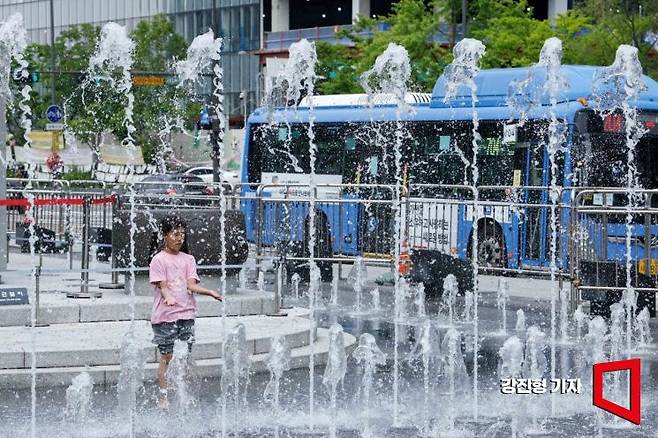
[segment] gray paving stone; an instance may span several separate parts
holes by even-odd
[[[84,371],[89,372],[95,384],[100,385],[115,385],[119,378],[121,368],[117,365],[110,366],[76,367],[37,368],[36,373],[36,387],[68,386],[74,377]],[[23,368],[15,370],[0,370],[0,388],[8,388],[12,389],[29,388],[31,384],[31,370]],[[201,377],[217,377],[221,375],[222,365],[222,360],[217,358],[196,360],[195,373]],[[326,363],[328,347],[328,331],[324,329],[318,329],[318,337],[314,347],[314,362],[317,367]],[[291,349],[291,365],[293,369],[307,367],[309,362],[310,346]],[[252,362],[251,367],[252,372],[267,372],[267,354],[258,354],[251,357]],[[144,370],[144,377],[146,381],[154,381],[157,377],[157,363],[146,363]],[[355,346],[356,338],[345,332],[345,346],[349,355]]]
[[[29,306],[15,305],[9,306],[0,306],[0,327],[20,326],[24,326],[29,324],[31,320],[31,311]]]
[[[9,353],[5,353],[0,356],[0,369],[23,368],[25,365],[25,356],[24,352],[13,352]]]

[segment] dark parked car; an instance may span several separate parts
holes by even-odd
[[[210,194],[208,190],[208,185],[198,176],[182,174],[158,174],[145,177],[141,182],[135,184],[137,193],[176,195],[188,194],[191,195],[205,195]]]
[[[147,176],[140,182],[135,184],[135,191],[137,195],[137,202],[145,204],[155,204],[160,205],[164,204],[179,205],[212,205],[213,199],[206,198],[213,193],[212,188],[207,185],[202,179],[194,175],[176,174],[159,174]]]

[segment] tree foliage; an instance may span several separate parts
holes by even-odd
[[[109,132],[121,141],[127,134],[124,124],[126,97],[115,92],[98,78],[88,77],[82,82],[83,77],[78,72],[86,71],[99,39],[100,27],[89,24],[85,24],[64,30],[55,40],[55,64],[58,71],[55,84],[57,102],[64,106],[68,124],[78,140],[91,146],[92,150],[97,151],[104,133]],[[160,143],[157,134],[166,124],[177,125],[181,120],[190,125],[194,115],[198,114],[199,106],[187,99],[185,105],[175,104],[183,100],[185,91],[175,85],[175,81],[167,81],[166,86],[149,86],[133,87],[134,105],[135,143],[142,148],[147,160]],[[163,13],[150,19],[139,22],[130,35],[135,43],[133,71],[156,72],[170,71],[171,62],[185,57],[187,46],[185,39],[175,31],[172,23]],[[44,115],[47,107],[51,102],[51,74],[44,74],[42,83],[37,86],[32,105],[35,116],[34,129],[43,129],[46,122]],[[27,51],[31,68],[40,71],[50,71],[51,48],[49,44],[32,44]]]
[[[482,65],[486,68],[527,66],[536,63],[545,40],[555,35],[563,41],[563,64],[609,65],[613,62],[617,47],[621,44],[631,44],[637,46],[646,74],[658,79],[658,3],[654,0],[640,0],[633,2],[622,0],[583,0],[573,9],[551,21],[536,19],[526,0],[475,0],[468,3],[468,36],[482,40],[487,49]],[[359,75],[371,67],[377,56],[383,52],[391,41],[406,47],[413,67],[411,89],[429,92],[444,68],[452,59],[451,49],[461,36],[461,0],[401,0],[394,4],[389,16],[376,19],[361,17],[351,30],[341,35],[352,39],[353,47],[318,44],[318,57],[322,79],[318,88],[323,94],[363,92],[358,82]]]

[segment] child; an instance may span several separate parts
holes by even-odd
[[[164,408],[168,406],[166,373],[173,354],[174,340],[187,341],[189,352],[194,341],[194,321],[196,310],[196,301],[193,293],[210,296],[222,302],[223,298],[218,292],[204,288],[200,286],[194,257],[181,251],[184,247],[185,242],[186,224],[179,218],[170,216],[164,218],[161,223],[161,235],[164,240],[164,249],[153,256],[149,271],[149,282],[154,285],[154,301],[151,320],[154,335],[153,342],[157,345],[161,355],[158,373],[159,383],[159,406]]]

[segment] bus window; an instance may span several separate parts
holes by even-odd
[[[591,110],[584,110],[577,113],[576,118],[576,133],[573,150],[575,174],[579,175],[578,185],[585,187],[627,187],[627,172],[628,152],[625,128],[622,115],[617,113],[602,117]],[[646,189],[658,189],[658,131],[651,129],[644,133],[635,149],[635,160],[639,185]],[[622,206],[627,202],[625,194],[614,194],[611,205]],[[642,120],[658,117],[655,112],[641,112],[637,119]],[[622,119],[622,123],[607,123],[606,117]]]
[[[463,122],[430,122],[409,124],[409,139],[402,159],[409,167],[409,183],[414,184],[462,184],[467,176],[470,163],[468,154],[470,138]]]
[[[316,173],[330,175],[341,175],[343,162],[342,156],[345,149],[346,133],[346,125],[316,125],[316,144],[317,148],[316,159]]]
[[[480,185],[495,186],[509,186],[513,184],[514,154],[515,148],[514,144],[503,143],[502,138],[502,130],[499,132],[492,131],[483,133],[478,150],[478,164],[480,171]]]

